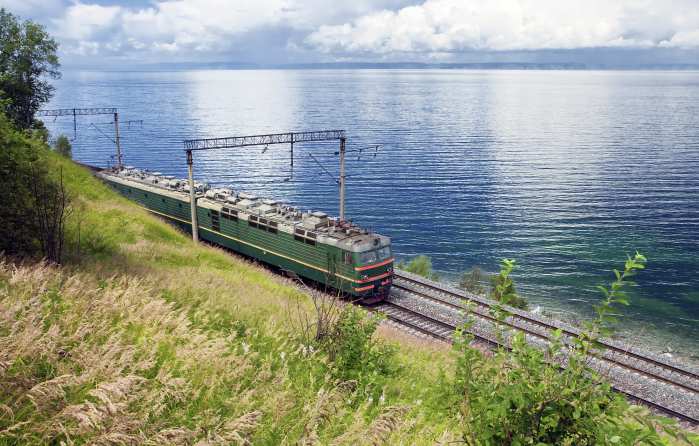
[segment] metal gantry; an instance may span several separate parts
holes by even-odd
[[[117,168],[122,168],[122,158],[120,144],[118,108],[69,108],[65,109],[37,110],[36,116],[56,117],[65,116],[73,116],[74,132],[74,139],[76,138],[77,132],[77,116],[110,114],[113,115],[115,130],[115,137]]]
[[[324,130],[320,131],[293,132],[270,134],[215,138],[195,139],[185,140],[184,145],[187,158],[190,193],[192,234],[194,241],[198,241],[198,226],[196,214],[196,199],[193,176],[193,152],[198,151],[253,146],[279,144],[290,144],[290,160],[292,168],[294,163],[294,144],[299,143],[338,140],[340,144],[338,153],[340,158],[339,195],[340,221],[345,219],[345,158],[346,134],[344,130]]]

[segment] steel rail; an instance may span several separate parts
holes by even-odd
[[[695,424],[699,424],[699,420],[658,403],[629,392],[612,385],[612,389],[617,392],[623,394],[627,397],[647,406],[663,412],[668,415]],[[398,309],[402,312],[417,317],[421,318],[431,324],[438,325],[445,328],[450,327],[454,330],[457,328],[455,325],[432,317],[390,301],[385,301],[369,310],[379,312],[385,307]],[[439,333],[432,331],[413,322],[396,316],[395,314],[383,313],[388,319],[399,324],[433,337],[448,343],[453,343],[452,339]],[[484,342],[492,346],[505,348],[509,350],[510,347],[502,344],[495,340],[473,333],[474,339]]]
[[[597,353],[590,353],[590,355],[600,360],[605,361],[641,374],[653,379],[664,382],[671,385],[679,387],[691,392],[697,392],[696,388],[673,380],[667,377],[661,376],[627,363],[607,357]],[[536,337],[545,341],[550,341],[550,337],[508,321],[499,319],[490,315],[479,313],[471,313],[476,316],[494,323],[495,324],[504,325],[516,330],[522,331],[527,335]],[[426,293],[414,290],[398,285],[394,282],[393,287],[402,289],[419,297],[445,304],[463,310],[463,306],[457,305],[443,300],[438,297],[430,295]],[[555,329],[554,325],[549,327]]]
[[[612,385],[613,390],[622,394],[645,405],[661,411],[676,418],[696,424],[699,424],[698,420],[689,415],[677,411],[633,393],[624,390],[616,386]],[[598,357],[599,360],[607,361],[617,366],[643,375],[654,380],[665,382],[671,385],[695,392],[697,391],[684,385],[630,365],[625,363]],[[424,314],[391,301],[384,301],[382,305],[389,305],[411,315],[422,318],[430,323],[445,327],[451,327],[454,331],[457,327],[455,325]],[[429,333],[427,328],[417,326],[413,323],[387,314],[386,316],[391,320],[437,338],[445,342],[451,343],[452,339],[444,339],[444,336],[438,333]],[[480,341],[484,341],[492,346],[509,349],[510,347],[495,340],[473,333],[474,338]],[[401,288],[420,297],[441,301],[441,299],[419,292],[402,287],[394,282],[393,287]],[[513,325],[513,328],[542,339],[549,340],[548,338],[538,333]],[[447,301],[446,303],[454,307],[465,308]],[[485,319],[493,320],[499,323],[497,319],[485,315]],[[483,317],[481,313],[477,313],[478,317]],[[381,311],[381,304],[376,309]],[[419,284],[423,283],[418,281],[412,281]],[[443,289],[437,287],[440,291]]]
[[[607,350],[613,351],[619,354],[649,363],[655,366],[663,368],[672,373],[676,373],[694,379],[699,380],[699,374],[693,372],[656,359],[621,348],[602,340],[598,342]],[[431,284],[411,278],[402,274],[398,271],[393,272],[400,280],[404,280],[436,291],[460,300],[467,300],[476,304],[484,308],[490,309],[493,307],[484,302],[472,299],[465,295],[459,294],[435,284]],[[577,337],[581,333],[528,317],[520,312],[508,312],[514,318],[518,318],[527,323],[537,325],[550,330],[561,330],[562,334],[572,337]],[[424,297],[459,310],[464,310],[465,307],[441,298],[437,296],[425,295]],[[394,283],[393,286],[398,288],[407,289]],[[521,328],[507,322],[505,324],[517,328]],[[696,392],[697,388],[689,389]]]

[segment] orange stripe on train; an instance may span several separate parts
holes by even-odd
[[[354,267],[355,271],[362,271],[386,265],[393,262],[395,258],[391,258],[384,261],[375,264],[367,265],[359,267]]]

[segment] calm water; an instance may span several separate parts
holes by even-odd
[[[622,331],[639,334],[653,346],[699,357],[699,72],[431,71],[321,70],[315,71],[210,71],[109,73],[69,71],[58,84],[52,107],[116,106],[123,120],[143,120],[143,125],[122,125],[126,163],[184,177],[183,138],[342,128],[348,130],[350,149],[382,144],[378,155],[353,156],[348,163],[348,215],[357,222],[393,237],[394,249],[400,258],[426,253],[448,278],[477,265],[494,272],[501,257],[515,258],[520,266],[514,275],[520,291],[537,307],[567,317],[585,317],[599,296],[593,286],[612,277],[609,269],[620,265],[626,254],[638,249],[649,257],[649,268],[641,274]],[[200,153],[195,157],[197,178],[273,196],[302,206],[337,213],[337,191],[332,179],[308,154],[312,154],[333,175],[338,171],[334,144],[297,145],[295,169],[291,172],[287,146],[258,147]],[[74,149],[76,159],[105,166],[112,152],[110,116],[80,117]],[[51,130],[72,135],[72,118],[46,121]]]

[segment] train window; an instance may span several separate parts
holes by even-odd
[[[222,211],[225,213],[231,212],[230,211],[230,209],[226,207],[222,207]]]
[[[300,242],[304,242],[305,238],[298,235],[295,235],[294,238],[295,240]]]
[[[211,210],[211,214],[217,216],[219,215],[219,212],[215,210]]]
[[[259,221],[260,224],[267,224],[267,220],[262,218],[260,218]]]
[[[267,231],[274,234],[277,234],[278,232],[277,228],[273,227],[269,227],[268,226]]]
[[[367,252],[363,252],[359,253],[359,263],[362,264],[369,264],[377,261],[377,255],[376,251],[365,251]]]
[[[250,216],[249,219],[249,221],[257,221],[257,217],[255,216]]]
[[[316,234],[309,231],[309,232],[306,233],[306,235],[307,237],[315,239],[316,238]]]
[[[353,253],[346,251],[343,252],[344,262],[346,264],[352,264],[352,254]]]
[[[232,216],[237,216],[238,214],[237,210],[234,210],[230,209],[229,211]]]
[[[258,224],[256,222],[250,221],[248,222],[249,226],[256,228],[258,227]]]
[[[304,240],[306,244],[314,246],[316,245],[316,241],[312,239],[306,239]]]
[[[305,231],[301,229],[296,228],[295,231],[295,233],[303,236],[304,234],[305,236]]]
[[[387,246],[380,248],[377,250],[377,254],[378,260],[385,260],[391,257],[391,251],[390,246]]]

